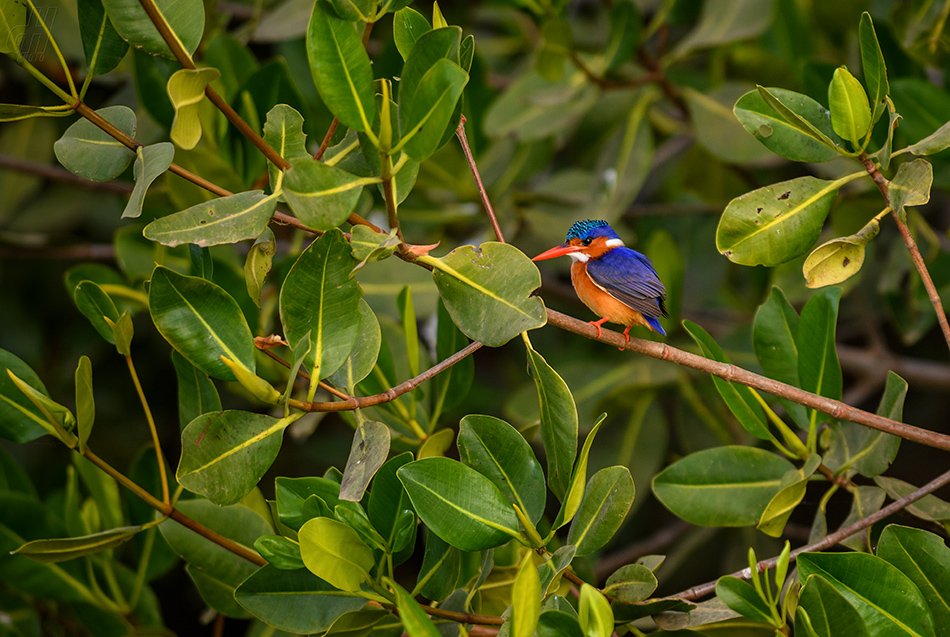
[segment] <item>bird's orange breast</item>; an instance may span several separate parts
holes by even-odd
[[[573,262],[571,270],[572,283],[578,296],[583,303],[599,316],[606,319],[610,322],[627,326],[637,325],[650,327],[641,313],[621,302],[595,283],[587,272],[587,262]]]

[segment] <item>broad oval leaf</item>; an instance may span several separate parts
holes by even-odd
[[[393,18],[393,36],[396,47],[404,61],[407,60],[412,49],[421,36],[431,30],[428,20],[420,13],[410,7],[406,7],[395,12]]]
[[[16,385],[8,372],[12,373],[37,391],[48,396],[48,392],[37,374],[23,361],[8,351],[0,349],[0,437],[18,443],[25,443],[51,432],[43,414],[39,409]]]
[[[128,202],[122,214],[122,218],[136,218],[140,216],[146,193],[153,181],[170,167],[174,157],[174,145],[168,142],[161,142],[147,146],[141,146],[136,149],[136,157],[133,169],[135,185]]]
[[[492,347],[499,347],[521,332],[543,326],[547,322],[543,301],[530,295],[541,285],[539,271],[521,251],[508,244],[487,241],[479,247],[465,246],[457,248],[443,258],[421,257],[420,261],[433,266],[433,277],[447,310],[458,327],[469,337]]]
[[[283,430],[301,416],[302,412],[295,412],[287,418],[279,419],[265,415],[242,411],[230,410],[203,414],[188,424],[181,434],[182,452],[176,476],[180,484],[190,491],[203,495],[216,504],[224,506],[237,503],[253,489],[273,463],[281,446]]]
[[[306,146],[306,135],[303,131],[304,120],[302,115],[288,104],[277,104],[267,114],[263,129],[264,133],[263,140],[284,159],[289,162],[293,160],[311,158]],[[268,166],[272,191],[276,192],[281,186],[283,171],[270,162]]]
[[[401,136],[401,142],[407,154],[418,162],[422,162],[438,149],[441,144],[447,126],[451,121],[456,105],[469,78],[468,74],[454,62],[442,57],[430,67],[420,80],[414,93],[410,95],[404,94],[401,86],[399,107]]]
[[[277,194],[266,195],[259,189],[222,197],[198,204],[187,209],[155,220],[145,227],[143,234],[148,239],[172,247],[183,244],[193,244],[203,247],[236,242],[257,237],[265,230],[277,204]]]
[[[816,637],[835,637],[839,635],[845,635],[857,637],[870,637],[867,627],[857,610],[822,576],[813,575],[808,577],[800,593],[799,602],[799,611],[796,611],[795,622],[796,635],[800,632],[804,635],[812,634]]]
[[[220,287],[206,280],[182,275],[159,265],[153,272],[149,289],[149,310],[156,327],[165,339],[191,363],[210,376],[227,380],[236,380],[235,376],[221,359],[222,355],[241,364],[252,373],[255,369],[253,337],[237,302]]]
[[[345,591],[359,591],[361,583],[370,579],[369,571],[374,565],[372,549],[362,541],[356,531],[347,525],[327,517],[317,517],[306,522],[299,530],[298,537],[301,549],[301,556],[308,570],[338,589]]]
[[[917,206],[927,204],[930,199],[930,192],[933,181],[933,166],[927,160],[917,159],[900,165],[895,176],[888,185],[888,195],[891,208],[897,212],[902,222],[906,223],[906,206]]]
[[[878,234],[880,226],[878,219],[874,217],[856,234],[831,240],[816,248],[806,259],[803,265],[803,274],[806,280],[806,286],[810,288],[822,287],[842,282],[855,275],[862,267],[865,256],[865,245]]]
[[[109,181],[120,175],[128,166],[136,155],[123,144],[86,119],[80,119],[69,127],[63,135],[54,145],[54,151],[58,160],[67,170],[80,177],[94,181]],[[134,112],[126,106],[110,106],[96,111],[96,113],[129,137],[135,137],[136,119]]]
[[[877,549],[877,556],[889,562],[911,579],[923,595],[932,613],[938,634],[945,635],[950,629],[950,550],[941,537],[921,529],[892,524],[886,527],[879,538]]]
[[[732,576],[726,576],[719,579],[716,585],[716,595],[722,602],[732,610],[747,618],[757,622],[771,623],[772,619],[770,607],[749,582]]]
[[[469,415],[460,420],[458,442],[460,460],[491,480],[507,498],[511,504],[516,504],[525,512],[532,523],[536,524],[543,514],[546,496],[544,475],[541,466],[528,443],[520,433],[505,421],[490,416]]]
[[[758,265],[775,266],[790,260],[803,253],[816,241],[838,190],[846,180],[827,181],[811,177],[802,177],[760,188],[735,198],[726,207],[718,225],[716,239],[717,249],[733,262],[745,265]]]
[[[601,470],[594,474],[587,484],[580,507],[571,525],[568,535],[568,543],[576,546],[576,555],[581,556],[589,554],[607,544],[620,527],[631,507],[635,496],[635,484],[628,468],[620,466],[613,466]]]
[[[345,221],[356,206],[364,185],[377,182],[376,178],[362,178],[336,167],[314,160],[308,157],[290,161],[292,168],[284,173],[282,189],[283,194],[294,213],[303,223],[315,229],[326,230],[336,227]]]
[[[629,603],[636,603],[648,599],[652,593],[657,589],[658,583],[653,571],[647,566],[640,563],[624,565],[609,577],[603,590],[604,594],[615,598],[619,601]]]
[[[295,541],[280,535],[264,535],[255,540],[254,549],[275,568],[283,570],[292,570],[305,569],[300,553],[299,544]]]
[[[362,291],[351,275],[354,263],[348,244],[339,229],[333,229],[316,239],[298,258],[285,279],[280,294],[280,315],[287,339],[293,347],[309,333],[311,347],[304,361],[310,370],[312,378],[311,389],[315,389],[317,380],[327,377],[341,367],[349,356],[359,334],[361,318],[359,307]]]
[[[800,578],[806,580],[812,575],[820,575],[858,611],[871,634],[877,636],[934,635],[934,620],[926,601],[914,583],[898,569],[883,559],[864,553],[803,553],[798,556],[797,562]]]
[[[354,23],[343,20],[335,15],[328,2],[316,2],[313,8],[307,32],[306,45],[312,76],[322,99],[333,114],[345,127],[364,132],[370,128],[375,107],[372,66]]]
[[[653,479],[653,490],[658,499],[675,514],[691,523],[706,526],[744,526],[756,524],[771,499],[780,490],[782,477],[795,466],[778,455],[757,448],[734,446],[724,446],[694,453],[672,464]]]
[[[292,571],[280,570],[268,564],[254,573],[235,590],[234,596],[239,604],[260,620],[283,631],[295,634],[311,634],[325,632],[342,614],[358,610],[366,604],[366,598],[344,594],[304,568]]]
[[[835,70],[833,78],[829,86],[829,100],[833,129],[841,137],[851,142],[855,149],[861,148],[863,139],[871,125],[871,113],[866,93],[858,80],[844,67],[840,67]]]
[[[590,637],[611,637],[614,632],[614,616],[609,602],[600,591],[585,582],[581,588],[578,610],[578,620],[582,633]]]
[[[838,156],[838,152],[832,147],[816,139],[788,121],[778,113],[767,103],[758,90],[753,90],[745,94],[736,102],[733,111],[745,129],[763,145],[777,155],[795,161],[814,163],[826,162]],[[778,88],[767,89],[774,98],[807,121],[811,122],[829,138],[833,134],[829,111],[808,96]]]
[[[138,0],[103,0],[103,6],[118,34],[136,48],[151,54],[176,59]],[[204,28],[204,7],[201,0],[155,0],[159,13],[163,16],[169,27],[189,55],[193,55],[200,41]]]
[[[365,299],[361,299],[359,304],[361,317],[360,331],[354,347],[346,361],[340,369],[328,378],[329,382],[339,387],[351,388],[371,374],[376,364],[381,348],[381,332],[379,322],[374,312]],[[436,380],[441,377],[447,372],[437,375]]]
[[[499,546],[514,538],[520,538],[519,523],[513,510],[497,487],[486,477],[458,461],[440,457],[432,457],[412,462],[400,468],[397,473],[421,519],[429,529],[451,545],[466,551],[477,551]]]
[[[184,149],[192,149],[198,144],[202,135],[202,125],[199,115],[199,107],[205,96],[205,89],[212,82],[220,78],[220,72],[213,68],[190,69],[184,68],[175,72],[168,81],[166,89],[175,114],[170,133],[170,137],[177,146]]]

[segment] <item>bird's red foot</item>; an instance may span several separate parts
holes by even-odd
[[[597,338],[600,339],[602,335],[602,325],[609,319],[603,318],[598,321],[589,321],[589,325],[590,324],[596,327],[598,331]]]
[[[631,326],[627,326],[623,333],[625,337],[625,340],[624,345],[618,348],[621,352],[622,351],[627,348],[626,347],[626,346],[630,339],[629,332]]]

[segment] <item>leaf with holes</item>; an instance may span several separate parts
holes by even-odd
[[[260,189],[218,198],[153,221],[143,231],[144,237],[171,247],[188,243],[204,247],[236,242],[257,237],[265,230],[270,219],[276,209],[277,194],[265,195]]]

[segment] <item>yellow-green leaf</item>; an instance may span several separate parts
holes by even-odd
[[[184,149],[193,149],[200,140],[202,132],[198,111],[200,103],[204,97],[206,86],[220,77],[220,72],[212,67],[202,69],[182,69],[174,73],[167,83],[167,92],[175,111],[175,115],[170,134],[171,139],[175,144]]]

